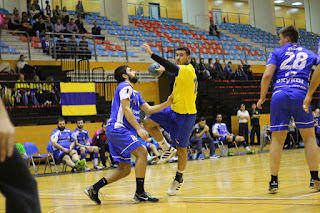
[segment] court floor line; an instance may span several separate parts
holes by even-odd
[[[292,198],[302,198],[310,196],[319,195],[320,193],[320,192],[315,192],[313,193],[312,193],[304,195],[296,196]],[[318,198],[318,200],[319,200],[319,199]]]

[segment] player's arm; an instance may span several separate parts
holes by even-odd
[[[70,151],[74,148],[76,143],[77,143],[77,140],[73,141],[71,141],[70,150],[69,148]]]
[[[164,67],[166,71],[168,71],[175,74],[175,75],[177,74],[179,70],[177,66],[169,61],[157,55],[152,52],[150,46],[146,43],[144,43],[141,47],[145,48],[146,52],[150,55],[152,59]],[[159,70],[157,69],[156,69],[157,71]],[[162,71],[164,71],[163,69]]]
[[[70,152],[69,151],[69,150],[63,147],[59,144],[58,143],[58,142],[51,141],[53,146],[57,149],[64,151],[66,153]]]
[[[0,100],[0,162],[4,162],[7,157],[11,157],[13,153],[14,149],[14,141],[15,129],[8,115],[4,105],[1,99]]]
[[[220,137],[224,135],[220,135],[218,132],[217,127],[213,126],[212,129],[213,138],[214,137]]]
[[[140,106],[140,109],[149,114],[152,114],[160,111],[164,109],[172,104],[172,95],[170,95],[167,100],[168,101],[166,101],[162,103],[157,105],[151,106],[146,102]]]
[[[309,88],[306,96],[303,103],[303,108],[308,114],[309,112],[309,107],[311,103],[312,99],[312,97],[315,91],[318,87],[320,83],[320,64],[318,64],[312,76]]]
[[[276,69],[276,65],[272,64],[268,64],[264,73],[261,81],[261,85],[260,98],[257,104],[257,107],[260,109],[262,109],[262,105],[265,101],[266,97],[270,84],[271,81],[273,76]]]
[[[130,107],[130,99],[128,98],[121,100],[121,106],[125,116],[128,122],[136,129],[139,136],[144,140],[146,140],[149,136],[147,132],[143,129],[137,121]]]

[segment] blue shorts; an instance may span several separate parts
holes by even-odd
[[[113,125],[108,125],[107,128],[107,137],[111,154],[114,160],[114,161],[119,162],[130,163],[131,161],[131,157],[130,153],[137,148],[141,146],[142,146],[140,142],[127,128],[123,127],[115,129],[114,130]]]
[[[153,145],[157,148],[155,149],[159,149],[159,144],[158,143],[146,142],[145,146],[148,148],[150,148],[151,145]]]
[[[231,135],[224,135],[226,136],[222,136],[217,139],[222,142],[226,142],[226,137]]]
[[[80,154],[80,150],[81,146],[77,146],[73,148],[79,153],[77,154]],[[88,149],[86,147],[85,149],[85,153],[89,153]],[[88,146],[92,146],[90,145],[85,145]]]
[[[303,101],[306,95],[306,92],[302,90],[292,89],[287,89],[283,90],[278,90],[273,93],[272,98],[270,105],[271,132],[283,130],[288,130],[289,123],[292,115],[293,116],[297,129],[310,128],[314,127],[314,123],[311,106],[309,108],[309,113],[305,112],[302,107],[303,105]]]
[[[53,155],[55,157],[60,160],[62,160],[62,158],[68,153],[66,153],[62,150],[54,150]],[[67,141],[62,141],[64,142],[58,142],[59,145],[67,149],[70,149],[71,142]]]
[[[158,112],[151,115],[149,118],[155,122],[159,124],[168,132],[169,132],[174,146],[177,146],[181,148],[187,147],[191,133],[193,127],[195,122],[196,116],[196,114],[181,114],[174,112],[171,108],[171,106],[170,106]]]

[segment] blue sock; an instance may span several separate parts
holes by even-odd
[[[98,153],[94,153],[93,156],[94,158],[98,158],[99,154]]]
[[[86,159],[86,154],[83,153],[83,155],[81,152],[80,157],[81,155],[81,159]]]

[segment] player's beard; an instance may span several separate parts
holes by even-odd
[[[132,77],[129,76],[129,81],[134,84],[138,81],[138,79],[136,75],[135,75]]]
[[[66,128],[64,127],[58,127],[59,130],[62,131]]]
[[[83,125],[76,126],[79,128],[77,129],[83,129]]]

